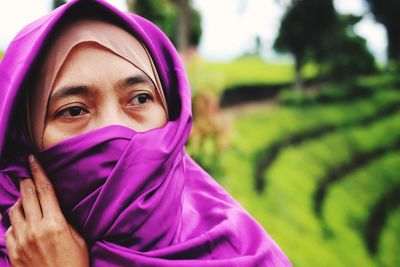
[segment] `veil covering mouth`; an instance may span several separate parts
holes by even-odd
[[[5,245],[4,234],[9,225],[8,210],[20,196],[18,182],[21,177],[30,177],[26,160],[28,154],[34,152],[54,185],[61,207],[66,218],[87,242],[92,266],[291,266],[290,262],[275,242],[251,216],[187,154],[184,147],[191,128],[191,91],[184,68],[174,47],[165,35],[149,21],[136,15],[119,11],[102,0],[90,1],[74,0],[27,26],[14,38],[0,64],[0,191],[0,212],[4,215],[0,227],[0,266],[10,266]],[[137,132],[124,126],[112,125],[73,137],[45,149],[41,147],[43,128],[41,121],[45,112],[43,105],[48,98],[48,87],[32,88],[31,79],[44,53],[51,53],[54,44],[50,41],[59,34],[60,25],[80,25],[88,13],[130,34],[137,40],[137,45],[127,46],[125,42],[117,44],[118,49],[110,45],[116,39],[95,40],[119,56],[129,61],[148,75],[156,85],[169,119],[164,126],[144,132]],[[50,85],[57,72],[60,61],[54,65],[47,65],[54,73],[45,78]],[[135,59],[126,54],[125,48],[143,52]],[[26,103],[26,96],[34,99],[33,104],[21,109]],[[72,47],[63,41],[67,51]],[[25,118],[28,123],[21,123],[20,117]],[[140,60],[148,62],[141,65]]]

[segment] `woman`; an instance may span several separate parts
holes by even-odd
[[[4,215],[1,222],[0,255],[1,266],[290,266],[289,261],[277,245],[253,219],[206,173],[185,153],[184,146],[191,128],[191,103],[190,90],[184,69],[174,48],[162,32],[151,23],[138,16],[121,12],[101,0],[93,1],[72,1],[43,18],[25,27],[11,43],[0,65],[1,110],[0,121],[0,212]]]

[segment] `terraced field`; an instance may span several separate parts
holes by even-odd
[[[370,87],[368,95],[362,94],[349,100],[340,93],[332,97],[330,102],[320,102],[317,97],[312,104],[300,105],[277,105],[241,115],[234,122],[233,144],[227,152],[219,156],[220,171],[213,176],[264,226],[267,231],[278,243],[296,266],[400,266],[400,91],[393,82],[385,77],[375,77],[362,81]]]

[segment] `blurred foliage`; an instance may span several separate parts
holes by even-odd
[[[399,225],[400,219],[400,209],[398,209],[390,215],[385,227],[382,233],[379,245],[380,248],[384,248],[384,250],[382,249],[378,256],[379,256],[379,261],[381,266],[387,267],[396,266],[400,266],[400,258],[398,255],[398,249],[400,242],[400,223]]]
[[[304,64],[312,55],[315,57],[319,57],[323,41],[330,32],[336,22],[336,14],[331,0],[294,0],[288,8],[282,20],[279,32],[274,44],[274,48],[281,52],[289,52],[294,56],[296,72],[299,72]]]
[[[219,114],[220,110],[218,98],[216,96],[212,91],[202,90],[196,92],[193,98],[193,124],[187,148],[192,157],[207,171],[214,174],[218,173],[220,169],[219,162],[219,157],[226,149],[230,143],[230,137],[229,135],[231,131],[229,122],[221,120]]]
[[[219,170],[214,176],[263,226],[289,257],[295,266],[397,266],[400,261],[398,250],[400,246],[400,230],[398,222],[400,207],[385,215],[386,223],[377,242],[378,251],[375,255],[370,254],[365,240],[367,221],[376,203],[381,199],[395,186],[400,184],[400,156],[395,147],[400,139],[400,114],[398,108],[388,113],[380,112],[390,106],[400,106],[400,92],[395,84],[396,78],[387,74],[355,78],[353,84],[341,83],[322,84],[314,93],[315,97],[307,101],[313,104],[288,106],[274,105],[239,113],[232,125],[231,146],[218,156]],[[279,140],[289,139],[294,135],[308,132],[312,129],[322,129],[328,126],[332,130],[309,138],[298,144],[285,146],[276,159],[263,175],[266,182],[266,188],[261,194],[254,191],[254,176],[255,164],[266,149]],[[332,172],[345,166],[354,166],[328,187],[321,216],[316,215],[314,209],[314,195],[319,183]],[[363,97],[348,100],[344,92],[365,90],[370,93]],[[380,150],[381,154],[361,164],[357,161]],[[326,104],[320,101],[322,95],[327,95],[336,101]],[[365,120],[373,116],[375,120]]]
[[[177,3],[177,0],[128,0],[127,2],[129,10],[150,20],[163,30],[176,47],[178,43],[178,21],[179,11]],[[199,12],[190,4],[189,7],[189,13],[188,20],[189,18],[188,40],[190,46],[198,46],[202,32],[201,25],[201,17]]]
[[[191,7],[189,10],[190,25],[189,30],[189,37],[188,39],[189,45],[197,47],[200,43],[202,33],[201,20],[201,16],[199,12],[193,8]]]
[[[355,78],[358,85],[362,87],[368,87],[381,88],[381,90],[391,88],[396,88],[396,89],[400,88],[400,77],[397,72],[394,72],[386,71],[381,74],[362,76]]]
[[[177,39],[176,37],[177,19],[178,14],[174,2],[169,0],[168,1],[152,0],[133,0],[128,2],[128,7],[130,11],[142,16],[148,19],[159,26],[167,35],[175,44]]]
[[[297,85],[301,85],[301,75],[298,73],[306,62],[311,60],[316,62],[319,67],[319,75],[327,75],[336,78],[336,79],[350,77],[355,74],[367,74],[372,72],[376,69],[373,57],[367,49],[365,40],[355,34],[352,27],[362,18],[350,15],[338,15],[333,6],[332,0],[293,0],[287,10],[282,20],[279,32],[274,44],[274,48],[281,52],[289,52],[294,56],[296,73]]]
[[[398,80],[392,75],[377,75],[375,76],[361,76],[350,81],[342,82],[327,82],[310,86],[304,91],[293,91],[289,88],[282,90],[278,95],[278,100],[281,104],[288,105],[309,105],[325,103],[340,102],[347,102],[363,98],[369,97],[373,94],[376,87],[385,88],[389,86],[393,86]]]
[[[52,3],[52,9],[55,9],[62,5],[66,3],[66,1],[64,0],[53,0]]]
[[[291,83],[294,79],[294,73],[292,63],[269,63],[258,57],[243,57],[230,62],[213,62],[205,61],[199,57],[194,57],[186,67],[191,85],[193,91],[206,90],[213,91],[217,96],[221,95],[222,91],[230,87],[239,85],[270,84]],[[302,67],[302,75],[306,78],[312,78],[316,76],[318,68],[315,64],[309,63]]]
[[[399,12],[400,14],[400,1],[396,0],[366,0],[369,6],[377,21],[383,24],[386,29],[387,34],[388,38],[388,58],[400,64],[400,33],[399,29],[400,19]]]
[[[350,15],[337,15],[338,20],[334,28],[329,37],[327,35],[323,42],[320,59],[317,61],[321,64],[328,66],[328,75],[333,79],[340,79],[352,77],[355,75],[364,74],[370,74],[376,71],[375,60],[374,58],[367,48],[366,41],[365,39],[355,34],[353,29],[355,24],[361,20],[362,17]]]

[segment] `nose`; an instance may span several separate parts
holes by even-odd
[[[126,114],[120,106],[116,103],[108,103],[102,110],[98,112],[94,127],[93,129],[97,129],[113,125],[125,126],[126,127],[132,129],[136,131],[140,131],[140,124],[133,118]]]

